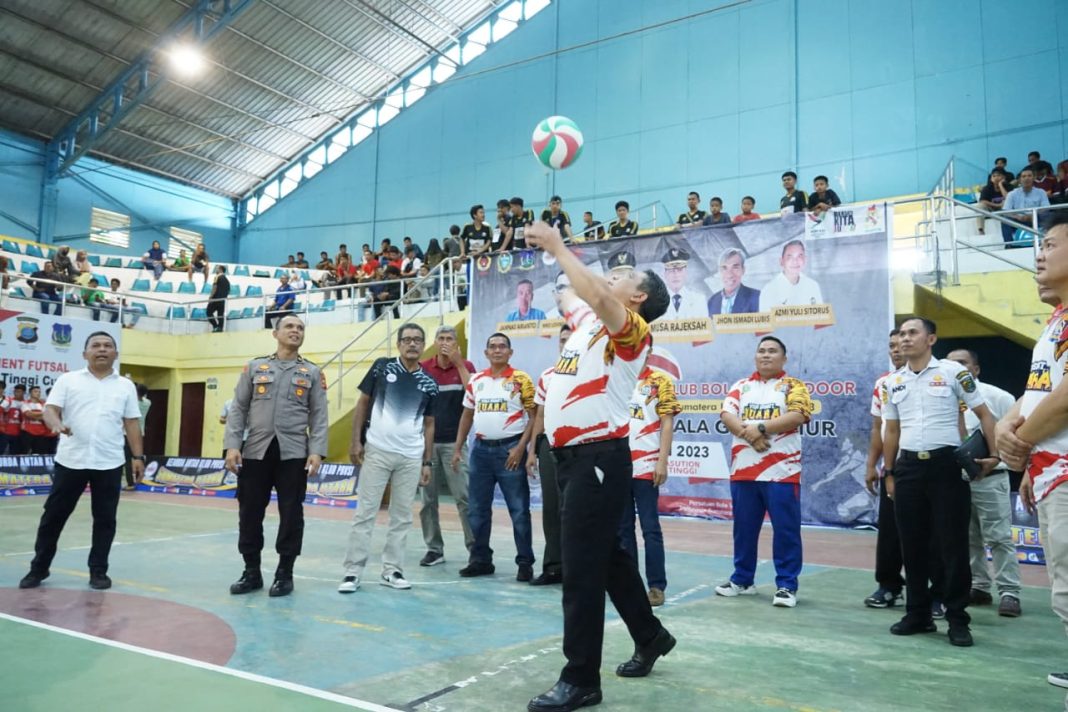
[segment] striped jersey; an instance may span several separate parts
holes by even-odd
[[[534,385],[528,374],[510,366],[497,376],[493,376],[491,368],[484,370],[471,377],[466,388],[463,407],[474,411],[473,429],[476,439],[498,440],[520,437],[528,424],[528,411],[534,407]]]
[[[547,387],[545,410],[545,430],[552,447],[556,448],[629,437],[629,401],[651,343],[651,335],[647,323],[636,313],[627,309],[625,323],[618,332],[612,335],[589,306],[583,303],[566,315],[573,332],[564,347]]]
[[[542,372],[538,379],[535,391],[534,401],[535,405],[541,406],[545,405],[546,396],[548,384],[553,373],[553,367],[549,367]]]
[[[660,449],[661,423],[661,415],[675,415],[681,412],[681,405],[676,398],[674,382],[668,375],[661,371],[646,367],[640,375],[630,400],[630,416],[629,439],[634,479],[652,480]]]
[[[1025,418],[1029,417],[1039,403],[1053,391],[1061,381],[1068,366],[1068,313],[1062,305],[1055,310],[1034,348],[1031,368],[1021,406],[1020,414]],[[1068,428],[1037,443],[1032,451],[1027,471],[1031,478],[1036,500],[1042,500],[1056,488],[1068,480]]]
[[[737,416],[746,424],[765,422],[789,412],[801,413],[807,423],[814,409],[809,392],[802,381],[782,373],[764,381],[756,371],[752,375],[735,383],[731,388],[723,404],[723,412]],[[732,443],[731,481],[762,481],[799,483],[801,471],[801,437],[799,428],[769,436],[770,450],[758,452],[744,440],[735,436]]]

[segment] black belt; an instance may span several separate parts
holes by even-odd
[[[476,439],[476,444],[486,447],[494,448],[499,447],[510,446],[516,444],[520,441],[521,436],[513,436],[513,437],[502,439]]]
[[[952,446],[947,446],[928,450],[916,451],[900,450],[899,459],[924,461],[946,457],[951,457],[956,448]]]
[[[622,449],[629,449],[628,439],[624,438],[606,440],[583,444],[551,449],[558,462],[560,462],[601,453],[614,451]]]

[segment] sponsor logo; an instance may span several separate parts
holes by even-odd
[[[485,399],[478,402],[478,412],[499,413],[508,413],[508,401],[505,399]]]
[[[1048,392],[1052,391],[1052,386],[1050,368],[1049,364],[1044,361],[1038,361],[1033,363],[1027,381],[1026,390],[1031,391],[1035,391]]]
[[[554,368],[554,374],[571,375],[577,374],[577,369],[579,358],[579,352],[569,349],[565,349],[561,354],[559,359]]]

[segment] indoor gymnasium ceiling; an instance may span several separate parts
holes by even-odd
[[[97,143],[90,154],[228,196],[240,197],[354,112],[379,97],[401,77],[447,47],[501,3],[490,0],[256,0],[206,45],[208,67],[192,79],[169,78]],[[156,46],[160,34],[189,10],[192,0],[0,0],[0,126],[40,139],[51,139],[142,53]]]

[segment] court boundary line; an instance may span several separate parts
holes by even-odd
[[[190,658],[95,636],[0,612],[0,619],[52,632],[114,648],[229,676],[340,704],[367,712],[400,712],[395,708],[322,690],[291,682],[197,660]]]

